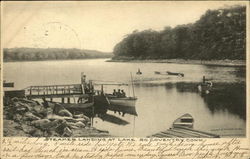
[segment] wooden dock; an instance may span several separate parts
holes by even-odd
[[[219,138],[220,136],[218,135],[194,129],[185,127],[174,127],[158,133],[154,134],[148,137],[166,138]]]
[[[66,98],[83,97],[87,97],[88,95],[84,93],[83,85],[81,84],[70,84],[66,85],[56,85],[38,86],[31,86],[24,89],[25,91],[25,95],[26,97],[31,99],[38,98],[51,98],[49,99],[58,98]]]

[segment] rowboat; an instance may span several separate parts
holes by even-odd
[[[182,127],[193,128],[194,121],[193,117],[189,114],[187,114],[189,113],[185,114],[178,118],[173,122],[173,127],[175,128]]]
[[[174,75],[184,77],[184,74],[182,73],[178,73],[167,71],[165,72],[169,75]]]

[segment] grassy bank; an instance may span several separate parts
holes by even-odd
[[[128,58],[124,59],[120,58],[122,59],[115,59],[107,60],[107,62],[124,62],[141,63],[168,63],[185,64],[191,64],[206,65],[223,66],[246,66],[246,61],[244,60],[194,60],[176,59],[162,59],[148,60],[144,60],[130,59]]]

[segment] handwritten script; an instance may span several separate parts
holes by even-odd
[[[39,159],[49,159],[53,158],[60,159],[66,158],[77,159],[93,158],[98,159],[125,159],[144,158],[154,159],[177,158],[193,158],[191,159],[209,158],[213,159],[220,158],[244,158],[248,159],[250,155],[249,152],[249,144],[247,140],[237,139],[181,139],[177,138],[173,139],[167,138],[163,139],[157,138],[2,138],[2,150],[1,157],[6,159],[10,158],[27,159],[32,158]]]

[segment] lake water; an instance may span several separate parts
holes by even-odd
[[[170,128],[174,120],[185,113],[190,113],[194,118],[194,128],[200,130],[207,131],[228,137],[234,136],[241,137],[246,135],[246,99],[245,68],[241,67],[221,67],[200,65],[182,64],[158,63],[136,63],[104,62],[108,59],[92,59],[90,60],[49,61],[29,62],[12,62],[4,63],[4,72],[3,76],[4,80],[15,82],[15,89],[22,89],[29,86],[36,85],[71,84],[80,83],[80,75],[82,71],[86,74],[88,79],[94,80],[94,83],[108,83],[112,82],[131,83],[131,78],[130,74],[131,72],[134,83],[135,94],[138,98],[136,105],[138,116],[136,117],[127,114],[123,117],[108,110],[108,114],[121,118],[129,123],[125,125],[119,125],[102,120],[98,118],[94,118],[94,127],[109,131],[111,135],[118,136],[133,137],[145,137]],[[206,96],[201,96],[197,90],[197,84],[202,81],[202,75],[214,82],[213,83],[214,92]],[[132,91],[131,87],[117,86],[106,85],[103,90],[111,93],[113,89],[124,89],[128,95],[132,96]],[[154,74],[154,71],[166,71],[181,72],[185,74],[184,78],[180,77]],[[135,75],[139,67],[143,75]]]

